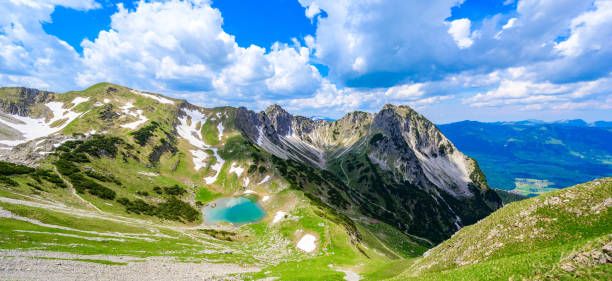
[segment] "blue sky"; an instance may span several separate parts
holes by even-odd
[[[612,37],[612,4],[607,0],[562,0],[556,1],[532,0],[435,0],[429,1],[409,0],[353,1],[289,0],[248,1],[230,0],[169,0],[165,1],[67,0],[11,1],[0,2],[0,13],[10,15],[0,20],[0,62],[0,85],[35,87],[59,92],[85,88],[97,82],[105,81],[185,99],[204,106],[232,105],[260,109],[275,102],[298,114],[339,117],[351,110],[378,111],[385,103],[408,104],[438,123],[468,119],[486,121],[534,119],[551,120],[581,118],[591,120],[612,120],[612,42],[605,39]]]

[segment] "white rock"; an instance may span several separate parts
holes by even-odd
[[[277,211],[273,219],[272,223],[274,224],[278,222],[283,219],[286,214],[286,212],[282,211]]]
[[[316,237],[310,234],[304,234],[297,244],[297,248],[305,252],[309,253],[315,250],[316,248]]]

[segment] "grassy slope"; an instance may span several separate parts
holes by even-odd
[[[602,179],[546,194],[535,198],[512,203],[494,213],[477,224],[463,228],[451,238],[429,251],[427,255],[410,266],[396,279],[435,280],[476,280],[485,279],[492,280],[523,279],[590,279],[595,278],[600,280],[612,278],[612,269],[608,264],[588,266],[584,263],[572,263],[578,270],[570,272],[561,269],[576,252],[595,250],[601,251],[602,244],[612,245],[612,217],[609,210],[612,205],[612,177]]]

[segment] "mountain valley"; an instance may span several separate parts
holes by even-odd
[[[42,275],[54,280],[86,278],[113,279],[119,270],[126,279],[295,280],[408,280],[472,280],[488,271],[491,280],[534,279],[608,278],[611,274],[612,180],[604,178],[518,202],[505,201],[489,184],[477,161],[461,152],[446,136],[446,128],[439,128],[408,106],[385,105],[378,113],[352,112],[335,121],[294,116],[275,104],[258,113],[243,107],[204,108],[182,100],[102,82],[82,91],[55,93],[25,88],[0,88],[0,254],[3,260],[0,275],[9,279],[34,279]]]

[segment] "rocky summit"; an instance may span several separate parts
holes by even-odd
[[[431,122],[408,106],[386,105],[377,113],[352,112],[335,121],[294,116],[276,104],[258,112],[242,107],[203,108],[185,101],[102,82],[82,91],[73,91],[60,94],[24,88],[0,88],[0,212],[2,255],[12,266],[0,268],[0,275],[13,279],[32,279],[44,275],[52,279],[77,279],[93,271],[98,279],[115,279],[111,265],[121,265],[127,279],[155,278],[168,279],[223,279],[340,280],[438,277],[438,270],[455,270],[455,265],[473,265],[496,256],[502,234],[514,231],[510,223],[539,227],[538,222],[509,221],[498,229],[485,218],[518,205],[514,203],[502,208],[501,198],[490,188],[476,161],[462,153]],[[461,242],[487,238],[488,248],[476,249]],[[601,216],[608,214],[610,202],[602,201],[596,212]],[[540,220],[547,216],[531,210],[523,203],[530,219]],[[605,197],[610,195],[608,180],[596,184]],[[533,233],[553,239],[560,236],[541,231]],[[152,269],[161,266],[169,268],[164,273]],[[57,260],[70,266],[50,266]],[[513,271],[499,278],[518,277]],[[573,202],[574,196],[557,198]],[[459,254],[458,248],[475,254]],[[36,267],[29,274],[23,267]],[[537,200],[537,208],[548,204]],[[505,259],[512,254],[504,249]]]

